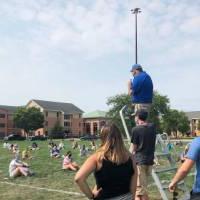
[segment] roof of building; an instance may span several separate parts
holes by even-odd
[[[106,114],[108,114],[104,111],[97,110],[95,111],[83,114],[83,118],[107,118]]]
[[[47,110],[62,111],[62,112],[70,114],[75,113],[82,114],[83,112],[82,110],[77,107],[73,104],[71,103],[55,102],[50,101],[38,100],[33,99],[32,101],[36,102],[39,105],[44,109]]]
[[[200,111],[191,111],[189,112],[185,112],[185,113],[189,120],[196,119],[200,119]]]
[[[4,105],[0,105],[0,109],[3,109],[10,112],[14,112],[20,107],[18,106],[12,106]]]

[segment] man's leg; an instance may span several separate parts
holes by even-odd
[[[138,175],[137,182],[136,195],[135,200],[149,200],[147,193],[147,172],[146,174],[147,170],[146,171],[147,166],[145,165],[137,165]]]
[[[132,112],[131,116],[135,116],[136,113],[139,108],[139,104],[134,104],[133,102],[132,107]]]
[[[14,170],[13,170],[11,175],[9,176],[14,178],[21,175],[20,169],[18,167]]]
[[[152,166],[150,165],[146,165],[145,168],[145,178],[144,176],[145,183],[145,187],[144,185],[145,189],[145,194],[141,200],[149,200],[148,192],[147,191],[147,187],[149,182],[149,178],[152,172]]]
[[[148,114],[149,114],[151,107],[152,104],[148,103],[143,103],[145,104],[138,104],[138,109],[140,110],[144,110],[148,112]]]
[[[27,176],[28,176],[28,168],[24,167],[18,167],[19,170],[22,175]]]

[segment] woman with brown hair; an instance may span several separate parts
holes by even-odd
[[[105,199],[114,200],[130,200],[134,199],[135,195],[136,186],[137,178],[137,172],[135,162],[132,156],[126,148],[123,141],[121,134],[118,128],[113,124],[103,127],[100,132],[101,144],[100,148],[92,155],[88,158],[77,173],[75,177],[75,181],[78,185],[83,193],[90,199],[96,199],[107,200]],[[93,172],[96,181],[96,185],[92,191],[86,181],[88,177]]]

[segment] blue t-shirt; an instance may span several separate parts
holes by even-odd
[[[192,142],[189,148],[188,154],[187,152],[186,157],[196,162],[196,174],[193,187],[193,192],[196,193],[200,192],[200,137],[195,138]]]
[[[133,78],[132,82],[131,83],[131,87],[133,92],[132,95],[132,103],[152,103],[153,91],[153,84],[151,78],[145,71],[141,72]]]

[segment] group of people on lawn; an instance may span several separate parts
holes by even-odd
[[[154,158],[156,135],[156,129],[153,123],[148,123],[148,114],[151,106],[153,94],[153,84],[149,75],[145,72],[144,72],[140,64],[133,65],[131,70],[133,77],[128,83],[128,93],[130,94],[132,101],[134,119],[136,126],[132,129],[131,144],[129,151],[125,146],[121,133],[119,129],[114,123],[110,123],[103,126],[100,132],[100,138],[101,142],[100,147],[96,148],[93,144],[95,152],[87,158],[81,167],[78,166],[76,162],[73,161],[71,151],[68,151],[63,157],[63,164],[62,168],[72,170],[77,172],[74,178],[80,189],[89,199],[104,200],[148,200],[149,198],[147,191],[148,181],[148,177],[151,173],[152,167],[154,163]],[[183,158],[183,163],[169,185],[170,192],[174,192],[178,182],[187,176],[192,167],[196,164],[196,168],[197,172],[191,194],[191,200],[195,200],[200,199],[200,138],[198,137],[193,140],[189,148]],[[13,176],[13,165],[18,167],[14,169],[16,173],[20,173],[26,176],[30,173],[28,166],[22,162],[16,156],[15,160],[12,160],[9,167],[10,175]],[[50,144],[50,153],[51,157],[58,157],[60,148],[64,149],[64,144],[58,147],[54,144]],[[92,190],[87,182],[87,177],[93,172],[96,184]],[[71,149],[75,149],[79,147],[78,143],[74,142]],[[82,150],[86,150],[85,145]]]
[[[38,144],[34,141],[31,146],[27,147],[21,152],[21,156],[20,157],[20,152],[18,144],[11,144],[7,142],[4,142],[3,147],[3,148],[7,148],[12,153],[13,157],[9,165],[9,176],[14,178],[20,176],[26,176],[33,175],[33,173],[30,169],[30,166],[25,162],[23,161],[31,159],[34,157],[31,155],[31,151],[39,150]],[[77,171],[79,168],[78,164],[74,161],[73,160],[71,151],[68,151],[65,155],[61,156],[61,150],[64,150],[64,142],[60,141],[59,145],[58,145],[52,141],[50,141],[48,145],[48,147],[50,151],[50,157],[54,158],[58,158],[62,157],[63,159],[62,169],[67,170]],[[81,157],[86,156],[90,153],[88,152],[91,151],[95,150],[94,145],[96,149],[96,145],[94,141],[91,141],[91,148],[86,148],[85,144],[81,145],[83,146],[78,145],[78,141],[74,141],[72,145],[73,150],[74,148],[74,144],[78,146],[76,147],[79,148],[80,154]]]

